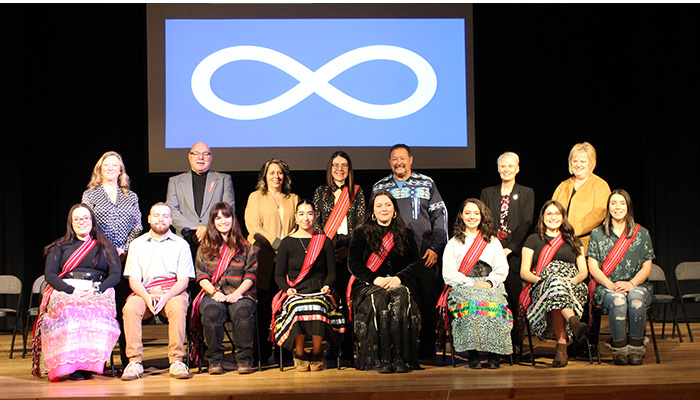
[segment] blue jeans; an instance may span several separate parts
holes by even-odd
[[[651,294],[647,289],[638,286],[632,289],[627,295],[619,292],[606,292],[603,303],[603,306],[609,310],[609,322],[612,338],[615,341],[623,340],[627,335],[627,322],[629,314],[629,338],[642,339],[644,336],[646,321],[646,311],[651,299]]]

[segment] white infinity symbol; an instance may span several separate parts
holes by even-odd
[[[208,56],[199,63],[192,74],[191,85],[194,96],[200,104],[213,113],[229,119],[252,120],[264,118],[278,114],[294,106],[315,92],[327,101],[339,108],[358,116],[374,119],[392,119],[407,116],[421,109],[430,102],[437,88],[437,77],[431,65],[421,56],[409,50],[400,47],[384,45],[374,45],[359,48],[347,52],[335,58],[314,72],[291,57],[272,49],[256,46],[238,46],[222,49]],[[371,104],[355,99],[331,85],[329,81],[347,69],[364,62],[375,60],[388,60],[402,63],[412,70],[418,79],[417,88],[411,96],[400,102],[385,105]],[[300,82],[283,94],[269,101],[254,105],[242,105],[232,104],[221,99],[211,90],[211,77],[221,67],[229,63],[243,60],[260,61],[271,65],[287,73]]]

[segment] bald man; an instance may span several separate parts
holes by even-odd
[[[172,208],[172,226],[176,229],[175,233],[188,241],[195,252],[199,242],[203,237],[206,231],[206,226],[212,206],[220,202],[227,202],[235,210],[234,190],[231,177],[227,174],[220,173],[210,170],[213,158],[211,150],[206,143],[198,142],[188,152],[188,158],[191,170],[182,174],[169,178],[166,203]]]

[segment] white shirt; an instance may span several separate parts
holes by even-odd
[[[459,267],[464,257],[473,243],[475,238],[465,235],[465,244],[459,243],[454,237],[449,240],[445,248],[443,255],[443,278],[446,284],[452,286],[460,285],[473,286],[476,281],[472,278],[465,275],[459,272]],[[487,245],[481,255],[479,259],[491,266],[492,270],[486,279],[492,284],[494,288],[503,283],[508,275],[509,268],[503,248],[499,240],[494,236]]]
[[[132,276],[140,279],[144,286],[148,285],[151,281],[164,278],[181,277],[195,278],[195,272],[189,245],[185,240],[169,231],[163,239],[154,239],[150,231],[131,242],[123,274],[126,278]]]

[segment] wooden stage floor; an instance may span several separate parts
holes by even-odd
[[[535,368],[526,361],[513,366],[505,364],[498,370],[469,370],[462,359],[456,368],[451,368],[449,356],[444,363],[440,355],[435,361],[423,364],[425,370],[402,374],[379,374],[375,372],[358,371],[350,367],[335,369],[334,361],[327,362],[328,369],[321,372],[298,373],[291,365],[281,372],[274,365],[251,375],[240,376],[233,371],[217,376],[211,376],[206,373],[196,374],[192,380],[177,380],[169,378],[167,371],[166,345],[146,345],[145,357],[146,377],[137,381],[123,382],[117,378],[98,376],[91,380],[79,382],[67,381],[50,383],[46,377],[35,378],[30,375],[31,358],[21,359],[21,346],[16,346],[14,358],[8,360],[11,335],[0,334],[0,399],[94,398],[113,399],[131,397],[158,399],[227,399],[266,400],[279,399],[281,394],[286,399],[341,399],[346,400],[441,399],[448,400],[465,398],[490,399],[658,399],[668,400],[700,398],[700,339],[691,344],[684,328],[684,343],[670,337],[659,339],[661,363],[656,364],[651,343],[643,366],[614,366],[606,349],[602,350],[603,364],[590,365],[587,360],[572,360],[566,368],[551,369],[554,342],[534,340],[537,362]],[[166,331],[156,327],[149,331],[166,338]],[[692,326],[700,336],[700,324],[696,323]]]

